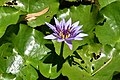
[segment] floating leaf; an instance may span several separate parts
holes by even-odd
[[[32,66],[28,65],[26,66],[24,66],[21,70],[18,77],[17,76],[17,80],[20,79],[21,80],[21,78],[20,78],[21,76],[23,80],[37,80],[38,79],[38,75],[36,71]]]
[[[46,56],[44,58],[41,62],[40,60],[39,66],[39,70],[43,76],[48,77],[46,78],[54,79],[58,77],[61,73],[62,65],[64,62],[64,61],[63,57],[59,56],[56,54],[52,52],[50,53]]]
[[[0,6],[2,6],[7,2],[12,0],[0,0]]]
[[[70,48],[65,44],[64,43],[62,47],[62,43],[55,41],[53,41],[53,42],[55,49],[55,50],[58,55],[62,55],[64,58],[64,59],[73,54],[74,51],[80,46],[85,44],[87,40],[85,39],[86,40],[76,41],[72,41],[73,49],[71,51]],[[61,50],[62,48],[63,46],[63,51]],[[61,51],[62,51],[62,52],[61,53]]]
[[[52,66],[52,64],[47,64],[40,62],[39,65],[39,69],[42,75],[46,77],[47,78],[53,79],[57,78],[60,74],[60,72],[61,71],[57,72],[57,65]]]
[[[43,34],[36,30],[31,28],[26,25],[21,24],[20,26],[20,30],[18,34],[15,39],[14,43],[15,45],[15,49],[22,55],[27,55],[27,56],[39,59],[43,59],[41,58],[44,57],[47,53],[47,52],[51,51],[44,46],[44,45],[46,42],[47,41],[43,39]]]
[[[72,66],[71,66],[66,62],[65,62],[62,69],[62,73],[63,75],[68,77],[69,79],[70,80],[93,80],[90,78],[90,74],[83,70],[79,67],[74,65]]]
[[[49,11],[43,15],[40,16],[36,20],[28,22],[28,25],[32,26],[33,27],[39,26],[45,24],[45,22],[50,22],[51,19],[53,18],[54,15],[57,13],[59,7],[59,4],[57,0],[49,0],[49,1],[46,1],[46,0],[43,1],[43,0],[41,0],[41,2],[39,4],[40,5],[40,8],[42,6],[43,7],[44,6],[44,8],[49,7]],[[42,4],[41,3],[42,3]],[[40,4],[41,4],[41,5]]]
[[[119,54],[120,52],[118,51],[114,48],[110,51],[111,56],[110,60],[107,62],[106,62],[104,66],[100,66],[102,67],[97,71],[99,72],[95,72],[97,73],[92,77],[99,79],[106,80],[107,79],[108,80],[108,79],[111,80],[112,80],[113,73],[116,71],[120,72],[120,68],[119,68],[118,64],[120,64],[120,55]]]
[[[102,8],[116,1],[120,1],[118,0],[98,0],[100,4],[101,9]]]
[[[16,24],[19,18],[19,17],[22,13],[18,10],[14,9],[16,8],[6,7],[0,7],[0,27],[1,25],[0,30],[0,37],[2,37],[5,32],[6,29],[8,25],[12,24]]]
[[[48,1],[44,0],[30,0],[32,1],[26,0],[27,1],[23,0],[18,0],[20,4],[24,5],[19,8],[17,9],[19,9],[30,14],[31,13],[36,13],[48,7],[49,7],[49,11],[43,15],[42,15],[36,18],[38,19],[31,21],[28,22],[28,24],[29,26],[34,27],[35,27],[45,24],[45,22],[51,22],[49,21],[53,18],[53,14],[54,16],[57,12],[59,7],[59,1],[57,0],[46,0]]]
[[[9,43],[5,43],[7,44],[3,44],[0,48],[0,64],[1,62],[0,67],[0,73],[6,73],[7,69],[11,64],[13,62],[14,56],[12,49],[14,47]]]
[[[15,75],[13,75],[9,73],[6,73],[2,74],[2,77],[0,77],[1,80],[11,80],[15,79]]]
[[[0,45],[4,44],[5,43],[9,43],[7,42],[12,43],[12,41],[13,41],[15,37],[18,32],[19,28],[19,25],[11,25],[9,26],[8,26],[6,30],[4,35],[0,38],[0,43],[1,41]]]
[[[106,19],[106,21],[103,26],[97,26],[96,29],[96,34],[99,40],[102,44],[109,44],[113,46],[114,46],[116,42],[119,42],[120,36],[119,38],[120,32],[120,22],[119,24],[120,20],[119,16],[120,6],[119,7],[120,3],[119,1],[112,3],[107,6],[100,11],[102,14],[103,12],[103,14]]]
[[[91,10],[91,5],[80,5],[77,7],[73,6],[73,7],[66,9],[60,11],[57,16],[59,17],[57,18],[66,18],[67,19],[72,18],[72,22],[80,21],[80,24],[78,25],[83,25],[82,29],[83,29],[84,32],[88,32],[92,30],[93,29],[94,29],[96,21],[97,11],[99,9],[96,8],[92,13]]]

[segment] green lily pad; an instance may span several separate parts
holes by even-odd
[[[120,3],[119,1],[117,1],[115,2],[110,4],[104,8],[100,11],[104,16],[106,19],[106,21],[103,26],[97,26],[95,31],[97,32],[95,32],[99,40],[102,44],[110,44],[111,46],[115,46],[116,42],[119,42],[120,36],[119,37],[120,33],[120,25],[119,21],[120,23],[119,14],[120,8],[119,10],[120,6],[119,7]]]
[[[7,2],[12,0],[0,0],[0,6],[2,6]]]
[[[19,8],[17,8],[29,14],[30,13],[36,13],[41,11],[46,8],[49,8],[48,12],[40,16],[39,16],[34,20],[28,21],[28,25],[32,27],[35,27],[40,26],[44,24],[46,23],[44,22],[51,22],[49,21],[53,18],[53,14],[54,16],[57,12],[59,7],[59,1],[55,0],[46,0],[48,1],[44,0],[30,0],[32,1],[26,0],[27,1],[23,0],[18,0],[20,4],[24,5],[23,6],[19,6]]]
[[[14,41],[15,49],[20,53],[18,54],[24,55],[35,58],[39,59],[39,60],[43,58],[47,53],[47,52],[51,51],[49,49],[44,46],[44,45],[47,41],[43,39],[43,34],[38,31],[34,29],[29,27],[26,25],[21,24],[20,26],[20,30]]]
[[[0,64],[1,62],[0,67],[0,73],[6,73],[8,67],[10,67],[13,61],[14,57],[13,51],[12,50],[13,46],[9,43],[5,43],[7,44],[3,44],[0,48]]]
[[[58,71],[57,73],[57,65],[52,66],[54,65],[50,64],[48,64],[41,62],[39,64],[39,70],[43,76],[45,76],[47,78],[54,79],[58,77],[60,75],[61,71]]]
[[[37,80],[38,79],[38,75],[37,72],[32,66],[28,65],[26,66],[25,66],[21,69],[18,77],[17,76],[17,80]]]
[[[1,77],[0,78],[2,80],[11,80],[15,79],[15,75],[9,73],[5,73],[1,75],[3,76]]]
[[[75,21],[80,21],[80,24],[78,25],[83,25],[82,30],[85,32],[89,32],[94,29],[96,22],[96,20],[98,8],[94,6],[96,9],[91,12],[91,5],[80,5],[77,7],[73,6],[67,9],[64,9],[59,12],[58,12],[57,16],[59,17],[57,18],[65,18],[67,20],[70,18],[72,18],[72,23],[77,22]]]
[[[119,54],[120,52],[118,51],[114,48],[109,52],[113,54],[112,55],[111,59],[107,62],[106,62],[104,66],[101,67],[98,71],[93,77],[98,79],[107,80],[105,79],[110,80],[112,80],[112,76],[114,75],[114,72],[118,71],[116,72],[120,72],[120,68],[119,68],[118,64],[120,64],[120,55]]]
[[[90,78],[90,74],[80,68],[81,67],[75,66],[76,65],[70,66],[66,61],[63,65],[62,72],[63,75],[68,77],[69,79],[70,80],[93,80],[91,79]]]
[[[100,7],[101,9],[106,6],[116,1],[120,1],[120,0],[98,0],[100,4]]]
[[[15,8],[9,7],[0,7],[0,27],[1,25],[0,30],[0,37],[2,37],[4,35],[5,31],[8,26],[8,25],[15,24],[16,24],[18,20],[20,15],[22,14],[20,10],[16,10]]]

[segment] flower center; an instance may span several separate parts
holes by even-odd
[[[70,37],[70,32],[67,30],[63,30],[65,31],[60,31],[59,36],[61,36],[62,39],[66,39]]]

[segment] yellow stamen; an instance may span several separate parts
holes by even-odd
[[[70,35],[68,31],[67,35],[64,35],[62,31],[61,33],[60,31],[59,36],[61,36],[62,39],[65,39],[70,37]]]
[[[59,34],[64,40],[65,37],[61,31]]]

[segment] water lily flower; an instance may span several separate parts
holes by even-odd
[[[54,16],[55,24],[56,25],[52,25],[46,22],[45,22],[47,26],[51,28],[54,33],[51,34],[44,37],[44,39],[50,39],[57,40],[59,42],[63,42],[63,41],[68,45],[71,50],[72,50],[72,40],[83,40],[84,35],[85,36],[88,36],[88,34],[80,33],[83,31],[79,29],[83,28],[82,27],[82,25],[78,26],[79,22],[79,21],[76,22],[72,24],[71,18],[66,22],[65,23],[65,19],[63,19],[59,22]]]

